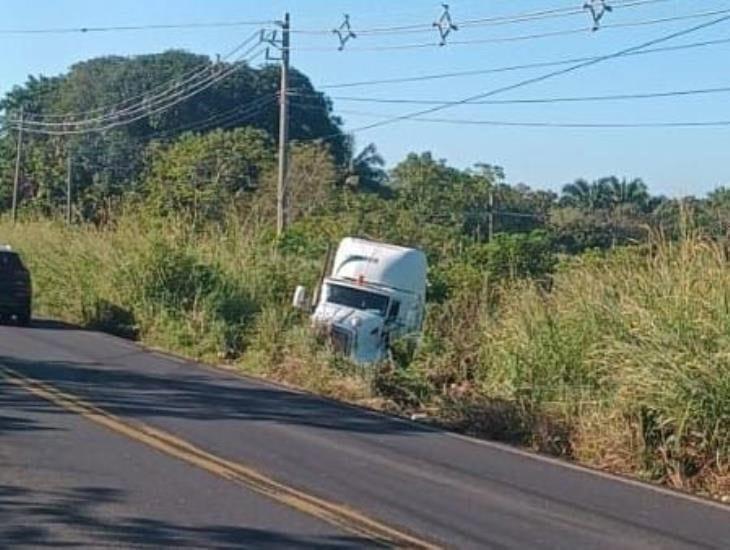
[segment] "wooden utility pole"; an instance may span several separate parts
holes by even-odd
[[[281,24],[282,28],[281,69],[279,135],[278,168],[277,201],[277,234],[282,235],[287,223],[287,205],[288,145],[289,117],[288,100],[288,91],[290,48],[290,15],[286,12],[284,20]]]
[[[488,242],[492,242],[493,238],[494,226],[494,195],[493,190],[491,187],[489,191],[488,202]]]
[[[17,218],[17,210],[18,192],[20,173],[20,168],[22,148],[24,113],[23,107],[21,105],[20,109],[18,125],[17,152],[13,187],[12,206],[12,221],[15,225]]]
[[[66,198],[66,221],[69,226],[71,223],[71,214],[72,192],[72,156],[69,151],[67,158],[67,165]]]

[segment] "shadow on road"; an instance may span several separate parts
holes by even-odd
[[[423,434],[424,429],[412,424],[394,421],[356,409],[347,409],[336,403],[307,394],[284,391],[207,369],[182,368],[178,365],[166,366],[162,376],[158,365],[166,360],[141,352],[116,357],[116,361],[133,361],[133,366],[116,363],[112,359],[101,362],[31,361],[0,355],[0,363],[34,379],[41,380],[74,395],[82,397],[118,416],[140,418],[168,417],[208,421],[237,420],[307,426],[358,433],[387,434]],[[146,362],[157,368],[146,369]]]
[[[47,330],[83,330],[81,327],[68,323],[62,321],[47,319],[33,319],[30,326],[34,329]]]
[[[0,436],[11,432],[32,431],[55,431],[57,428],[42,423],[30,418],[19,416],[15,414],[6,414],[7,412],[16,413],[22,413],[23,411],[34,412],[53,413],[57,415],[59,411],[50,404],[37,400],[29,400],[27,395],[4,388],[0,382],[0,415]]]
[[[0,485],[0,548],[45,547],[90,547],[211,548],[321,548],[328,549],[361,547],[365,541],[354,537],[340,536],[327,537],[295,536],[264,530],[225,525],[196,526],[184,525],[141,517],[112,517],[109,512],[124,502],[125,496],[123,491],[101,487],[78,487],[57,491],[32,491],[16,485]]]

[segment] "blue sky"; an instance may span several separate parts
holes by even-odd
[[[510,183],[523,182],[538,188],[557,189],[577,177],[596,178],[608,174],[644,178],[654,192],[671,195],[702,194],[718,186],[730,184],[730,128],[601,129],[514,128],[442,124],[413,121],[373,129],[356,136],[359,145],[375,142],[391,166],[411,151],[429,151],[462,168],[481,161],[504,166]],[[365,80],[467,70],[605,54],[713,19],[707,17],[645,26],[608,28],[601,31],[522,41],[397,50],[367,50],[371,47],[435,41],[435,33],[387,36],[361,35],[338,53],[334,35],[293,34],[292,64],[309,75],[316,86]],[[440,3],[428,0],[379,0],[359,1],[317,0],[144,0],[105,2],[86,0],[0,0],[0,30],[277,19],[288,9],[294,29],[330,29],[340,24],[343,13],[349,13],[355,30],[432,22],[440,15]],[[0,95],[32,74],[58,75],[76,61],[107,54],[130,55],[180,48],[213,56],[232,48],[254,29],[248,27],[96,33],[20,35],[0,33]],[[618,59],[505,94],[498,99],[515,99],[653,92],[730,86],[727,62],[730,57],[730,43],[720,45]],[[730,120],[730,94],[707,95],[617,102],[459,106],[433,115],[443,118],[521,122],[617,123]],[[456,100],[546,72],[550,68],[391,85],[331,89],[330,96]],[[618,24],[730,9],[730,0],[669,0],[613,10],[603,22]],[[450,0],[454,21],[581,5],[581,0]],[[509,25],[462,28],[452,35],[453,40],[476,40],[587,27],[588,14]],[[348,111],[393,115],[415,110],[419,106],[359,103],[335,100],[335,109],[345,120],[347,128],[358,128],[377,119]],[[675,44],[730,38],[730,21],[671,42]]]

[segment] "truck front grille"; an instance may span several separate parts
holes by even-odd
[[[349,355],[352,347],[352,334],[347,330],[337,326],[332,326],[330,332],[330,341],[332,346],[335,351],[344,355]]]

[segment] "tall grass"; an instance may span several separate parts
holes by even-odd
[[[622,250],[605,259],[585,257],[557,275],[550,294],[529,283],[512,289],[505,298],[496,318],[485,319],[478,382],[480,394],[512,400],[534,418],[557,420],[568,440],[563,450],[579,460],[599,466],[631,472],[680,487],[730,490],[730,268],[723,245],[698,238],[687,238],[676,244],[657,240],[650,249]]]
[[[361,370],[334,356],[309,333],[306,317],[292,311],[288,301],[296,283],[314,284],[319,268],[319,254],[293,239],[277,242],[268,230],[234,219],[194,231],[183,221],[151,221],[129,214],[110,231],[34,220],[16,226],[0,223],[0,240],[10,242],[24,253],[34,276],[37,313],[142,339],[149,343],[203,359],[229,361],[245,371],[342,398],[401,411],[423,410],[458,429],[531,445],[591,465],[705,493],[730,494],[730,264],[723,245],[694,236],[673,243],[658,238],[649,246],[565,260],[556,274],[548,291],[543,283],[523,282],[500,283],[470,275],[468,284],[458,284],[443,303],[430,304],[423,341],[414,354],[399,349],[393,363],[373,371]],[[446,258],[449,271],[458,272],[458,258]]]

